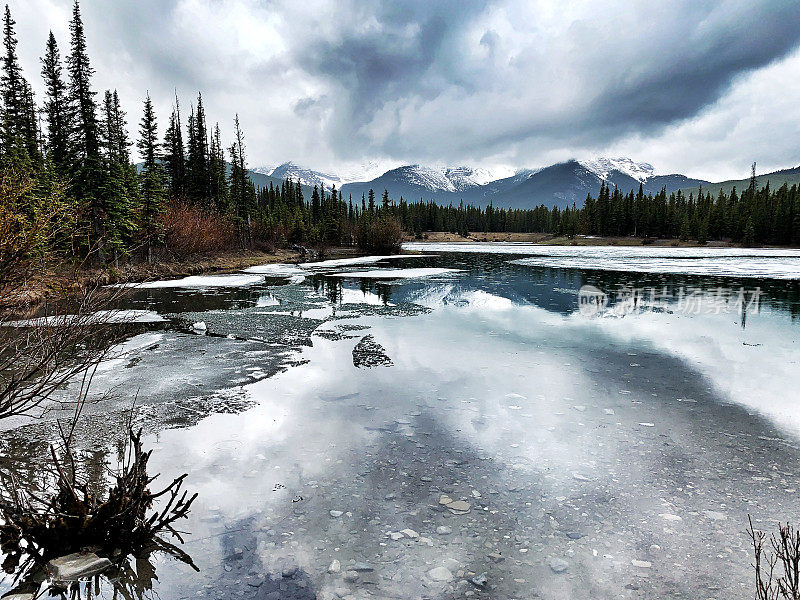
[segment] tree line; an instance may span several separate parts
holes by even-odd
[[[756,184],[754,164],[749,186],[740,193],[734,188],[729,194],[721,190],[715,195],[700,188],[696,197],[692,191],[688,196],[680,190],[668,194],[664,188],[657,194],[645,194],[642,186],[627,193],[602,181],[598,195],[588,194],[582,207],[572,206],[563,209],[541,205],[532,209],[496,208],[491,204],[482,208],[465,204],[440,206],[432,202],[401,203],[393,209],[407,231],[448,231],[464,235],[468,232],[535,232],[566,236],[585,235],[608,236],[633,236],[645,238],[673,238],[704,243],[711,240],[727,240],[744,244],[800,245],[800,192],[797,185],[782,184],[778,189],[771,189],[769,182],[760,190]]]
[[[309,188],[289,179],[257,189],[247,168],[245,137],[237,114],[233,121],[233,142],[224,147],[219,122],[209,127],[201,93],[183,114],[177,96],[162,137],[151,97],[145,93],[136,138],[132,140],[116,89],[97,94],[92,85],[93,74],[79,3],[75,0],[72,11],[69,51],[63,59],[55,36],[50,32],[40,64],[45,94],[39,104],[19,64],[14,20],[6,4],[3,20],[0,138],[0,235],[10,240],[22,230],[45,231],[39,250],[71,258],[91,256],[102,263],[134,258],[152,261],[155,254],[186,248],[198,251],[231,248],[270,248],[294,243],[313,246],[358,245],[370,250],[397,249],[403,230],[421,235],[425,231],[477,232],[537,232],[569,236],[580,235],[663,237],[699,240],[728,239],[746,244],[800,244],[800,197],[796,186],[757,189],[755,177],[742,193],[672,193],[644,194],[642,188],[625,193],[602,182],[598,196],[588,195],[583,207],[514,209],[459,204],[443,206],[421,200],[392,199],[386,189],[378,200],[373,190],[359,198],[345,197],[338,189]]]

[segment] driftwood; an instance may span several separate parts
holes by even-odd
[[[184,542],[181,533],[176,527],[176,522],[186,517],[197,494],[191,496],[182,488],[186,475],[178,477],[160,491],[152,492],[150,486],[159,475],[148,476],[147,467],[151,452],[142,449],[141,432],[130,430],[128,443],[119,470],[110,473],[113,484],[105,495],[93,492],[87,481],[82,481],[76,466],[77,460],[71,446],[71,433],[62,436],[64,442],[59,450],[51,446],[52,471],[49,490],[37,492],[19,487],[13,475],[3,474],[3,493],[0,497],[0,549],[7,555],[2,568],[9,573],[17,573],[17,580],[35,568],[43,568],[49,560],[59,556],[89,550],[113,560],[131,555],[144,557],[154,551],[164,551],[197,569],[187,554],[161,536]],[[157,499],[162,501],[157,510],[152,510]]]

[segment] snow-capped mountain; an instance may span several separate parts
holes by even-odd
[[[346,196],[356,200],[373,190],[378,197],[386,188],[394,200],[431,200],[441,203],[457,203],[461,201],[483,205],[491,203],[499,207],[528,207],[541,205],[565,207],[582,204],[587,194],[596,195],[603,181],[609,186],[618,188],[624,193],[643,187],[644,193],[659,193],[663,187],[669,192],[708,183],[678,174],[656,176],[653,165],[623,157],[615,158],[600,157],[589,160],[571,160],[537,169],[481,168],[466,166],[432,166],[415,164],[386,169],[387,162],[372,161],[336,174],[317,171],[288,162],[273,168],[263,167],[252,170],[280,181],[288,177],[308,187],[323,186],[329,191],[334,185]]]
[[[268,175],[283,180],[288,178],[294,181],[299,181],[303,185],[311,187],[315,186],[323,186],[326,190],[330,190],[334,185],[339,189],[344,183],[338,175],[325,173],[306,168],[290,161],[277,166]]]
[[[577,161],[584,167],[595,174],[603,180],[607,180],[614,171],[624,174],[640,182],[644,182],[654,175],[654,168],[651,164],[643,162],[636,162],[629,158],[624,157],[614,158],[599,157],[591,160]]]
[[[408,200],[415,200],[426,197],[435,198],[452,198],[457,201],[459,197],[479,189],[488,183],[512,172],[510,169],[499,169],[495,170],[474,168],[467,166],[449,167],[429,166],[414,164],[403,166],[387,171],[372,181],[347,183],[342,189],[344,193],[351,195],[355,198],[367,193],[371,188],[377,195],[386,188],[396,198],[402,197]]]
[[[509,168],[497,168],[493,169],[483,168],[475,168],[467,166],[458,166],[460,167],[445,168],[443,173],[446,178],[452,185],[455,190],[462,191],[477,186],[485,185],[493,181],[509,176],[513,174],[513,170]]]

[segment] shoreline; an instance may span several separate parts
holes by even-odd
[[[188,258],[159,261],[149,264],[142,262],[130,263],[118,266],[84,267],[66,261],[45,263],[31,273],[23,285],[11,295],[3,300],[3,305],[20,314],[35,310],[48,301],[60,300],[80,293],[89,287],[109,285],[119,283],[139,283],[162,279],[175,279],[202,274],[220,274],[234,272],[253,266],[276,263],[301,263],[304,257],[299,251],[279,249],[273,252],[253,251],[227,251],[193,256]],[[355,248],[333,248],[326,253],[326,257],[356,256],[362,253]]]
[[[710,241],[704,245],[692,240],[684,241],[672,238],[646,238],[619,236],[577,236],[573,238],[540,233],[490,232],[472,232],[466,237],[454,233],[429,231],[424,233],[422,239],[418,239],[412,236],[407,236],[404,242],[453,243],[489,243],[493,242],[520,243],[527,243],[541,245],[576,246],[632,246],[655,247],[738,248],[746,247],[742,244],[718,240]],[[791,247],[763,245],[756,247],[763,248],[791,248]]]

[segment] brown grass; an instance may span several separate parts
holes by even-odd
[[[645,245],[652,246],[664,246],[697,247],[698,243],[691,241],[682,241],[674,239],[664,239],[610,236],[606,237],[595,236],[591,237],[579,236],[572,238],[541,233],[489,232],[470,232],[468,238],[448,232],[424,232],[422,241],[439,242],[521,242],[538,244],[559,245],[593,246],[600,245],[637,246]],[[708,247],[727,247],[736,245],[718,240],[704,245]],[[413,237],[407,237],[405,241],[420,241]]]

